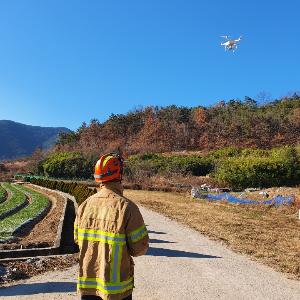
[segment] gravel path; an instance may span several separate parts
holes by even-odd
[[[300,299],[300,282],[291,280],[267,267],[257,263],[242,255],[234,253],[219,243],[212,241],[195,231],[181,225],[147,209],[141,209],[150,233],[151,247],[147,255],[136,259],[136,275],[134,295],[135,300],[165,300],[236,299],[250,300],[257,299],[265,300],[270,299]],[[0,290],[0,299],[78,299],[75,290],[76,266],[66,270],[48,273]]]

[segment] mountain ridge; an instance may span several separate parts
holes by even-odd
[[[14,121],[10,120],[0,120],[0,160],[14,159],[30,155],[33,153],[36,148],[41,148],[42,150],[46,150],[53,146],[57,139],[60,132],[70,132],[69,128],[61,127],[46,127],[33,125],[29,125]]]

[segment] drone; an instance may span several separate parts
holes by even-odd
[[[242,36],[238,37],[240,38],[234,39],[229,39],[231,38],[227,35],[223,36],[220,36],[226,40],[224,43],[221,43],[221,46],[224,46],[226,52],[227,50],[230,51],[236,52],[235,51],[238,47],[237,43],[241,41]]]

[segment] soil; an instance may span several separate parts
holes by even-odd
[[[0,244],[0,250],[33,248],[52,247],[56,238],[57,234],[57,230],[63,209],[65,201],[63,197],[54,192],[46,191],[35,186],[30,185],[26,185],[26,186],[47,196],[51,201],[51,207],[49,211],[45,217],[33,227],[29,233],[25,236],[19,237],[11,243]]]
[[[60,255],[48,257],[40,257],[14,260],[6,262],[0,263],[0,285],[28,278],[50,271],[61,270],[72,266],[78,263],[78,254],[72,254],[68,255]]]

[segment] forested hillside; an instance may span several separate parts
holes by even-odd
[[[12,159],[25,156],[31,155],[36,148],[47,149],[54,145],[60,132],[66,132],[70,131],[66,128],[60,127],[59,128],[49,127],[32,126],[6,120],[0,120],[0,159]]]
[[[232,146],[240,148],[261,148],[265,149],[285,145],[294,145],[300,143],[300,98],[296,93],[294,96],[284,98],[262,105],[258,105],[255,100],[245,96],[244,101],[232,100],[226,103],[222,101],[211,107],[178,107],[174,105],[162,108],[158,107],[147,107],[143,109],[130,112],[125,115],[111,115],[107,121],[101,123],[96,119],[92,120],[89,124],[83,123],[76,132],[62,134],[55,150],[60,151],[78,151],[93,154],[101,153],[121,148],[128,154],[151,152],[162,152],[186,150],[209,150]]]

